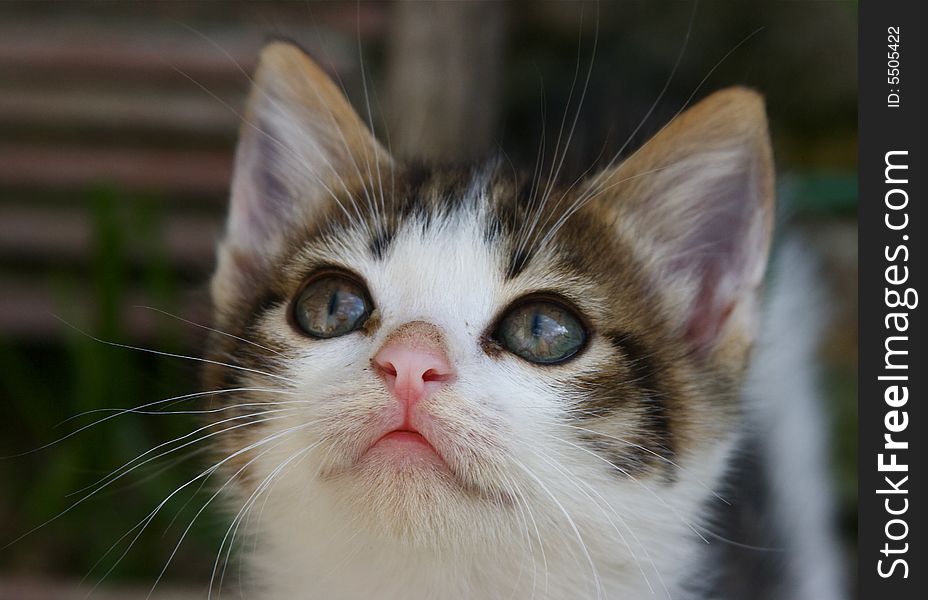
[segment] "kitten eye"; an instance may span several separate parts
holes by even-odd
[[[495,336],[504,347],[515,354],[533,363],[550,364],[562,362],[576,354],[584,345],[587,334],[579,319],[572,311],[557,303],[546,301],[532,301],[517,305],[504,316],[497,329]]]
[[[322,338],[330,338],[344,335],[358,329],[365,323],[371,312],[366,292],[360,284],[349,278],[335,275],[318,278],[305,287],[299,296],[294,307],[294,318],[301,329],[313,337]]]

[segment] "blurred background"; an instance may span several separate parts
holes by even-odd
[[[808,232],[822,263],[833,317],[821,347],[839,525],[849,560],[856,544],[857,253],[856,2],[701,2],[695,10],[691,2],[147,2],[0,2],[0,401],[6,410],[0,422],[0,523],[0,599],[81,598],[101,580],[93,598],[144,598],[175,550],[154,598],[201,597],[227,523],[217,510],[198,512],[212,492],[189,485],[149,519],[159,503],[205,468],[200,443],[147,463],[93,494],[94,483],[150,448],[193,431],[198,422],[191,415],[94,413],[102,408],[128,408],[198,391],[196,361],[108,344],[113,343],[196,357],[204,331],[182,320],[208,324],[206,285],[222,224],[238,119],[258,51],[267,39],[281,36],[297,41],[334,74],[386,144],[401,156],[466,160],[497,153],[530,170],[539,154],[550,165],[560,132],[579,114],[561,175],[571,177],[608,158],[631,136],[633,149],[688,103],[726,85],[747,84],[766,94],[779,173],[778,190],[785,217]],[[192,407],[189,399],[166,410],[171,413]]]

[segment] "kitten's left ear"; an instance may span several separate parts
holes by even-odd
[[[278,41],[270,44],[262,51],[241,127],[235,162],[226,235],[219,253],[219,266],[213,281],[214,300],[220,305],[233,299],[237,291],[251,286],[255,275],[260,275],[273,257],[281,251],[288,232],[311,224],[324,209],[339,202],[351,205],[348,195],[358,190],[347,189],[345,181],[371,178],[392,161],[331,79],[307,54],[293,44]]]
[[[670,311],[681,334],[698,353],[740,360],[753,340],[759,319],[759,294],[766,267],[774,214],[774,182],[772,156],[763,101],[759,94],[743,88],[731,88],[713,94],[677,117],[620,166],[601,174],[588,184],[590,191],[600,190],[614,214],[621,238],[629,241],[644,267],[646,279]]]

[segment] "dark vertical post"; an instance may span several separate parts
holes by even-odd
[[[397,2],[393,8],[388,60],[388,98],[392,119],[388,124],[392,149],[399,157],[443,161],[467,161],[481,158],[493,149],[499,109],[503,65],[505,25],[507,2],[495,1],[433,1]]]

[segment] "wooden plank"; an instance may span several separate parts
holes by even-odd
[[[205,135],[232,137],[237,129],[240,120],[234,111],[240,111],[244,103],[244,96],[239,94],[227,94],[219,100],[198,89],[188,92],[175,92],[160,90],[108,90],[90,87],[84,84],[80,89],[62,89],[52,92],[46,89],[0,89],[0,123],[20,127],[71,129],[75,127],[117,129],[129,130],[137,133],[141,130],[150,135],[154,131],[160,134],[167,132],[201,136]]]
[[[60,297],[62,291],[50,283],[6,279],[0,281],[3,292],[0,296],[0,336],[6,339],[20,339],[57,342],[73,332],[60,318],[85,331],[92,331],[93,324],[91,318],[95,304],[92,292],[85,288],[70,292],[66,298]],[[120,321],[127,333],[127,339],[108,340],[123,343],[144,343],[159,339],[157,333],[167,325],[185,337],[188,343],[203,339],[206,330],[176,320],[145,307],[153,307],[168,311],[192,322],[207,325],[210,319],[205,280],[201,288],[190,290],[182,300],[180,307],[166,307],[140,289],[127,290],[120,314]]]
[[[74,188],[85,189],[102,183],[128,189],[209,196],[224,201],[227,193],[232,170],[232,148],[227,151],[180,150],[166,150],[136,148],[52,147],[34,145],[0,146],[0,186],[10,186],[46,188]]]
[[[296,40],[322,59],[323,66],[344,76],[357,71],[354,8],[352,3],[349,11],[306,11],[304,18],[282,20],[276,23],[258,20],[231,25],[198,26],[199,22],[157,17],[144,18],[144,10],[129,18],[91,20],[51,14],[47,18],[0,19],[0,70],[27,76],[36,73],[58,73],[70,79],[85,77],[100,78],[118,76],[124,80],[168,80],[181,83],[188,77],[198,81],[223,81],[247,85],[247,76],[253,72],[260,50],[271,35]],[[383,29],[383,9],[372,10],[368,7],[358,13],[362,37],[379,34]],[[334,34],[332,27],[343,28],[351,21],[350,37]],[[324,14],[325,18],[316,18],[315,13]]]
[[[63,263],[89,262],[92,256],[94,239],[92,215],[77,210],[0,204],[0,259],[44,261]],[[159,237],[160,245],[169,261],[176,267],[205,272],[213,265],[215,248],[222,232],[222,218],[218,213],[212,216],[173,214],[165,216]],[[144,247],[137,240],[129,238],[127,251],[131,260],[141,261],[151,259]]]
[[[216,48],[192,31],[185,30],[178,22],[171,29],[143,28],[140,23],[123,27],[85,22],[55,21],[50,19],[15,23],[9,22],[0,25],[0,67],[7,68],[68,72],[72,77],[89,74],[120,74],[136,78],[150,78],[154,76],[179,77],[178,71],[197,77],[223,78],[237,81],[244,77],[240,68],[251,73],[263,39],[258,30],[240,31],[233,35],[208,36],[222,49]]]

